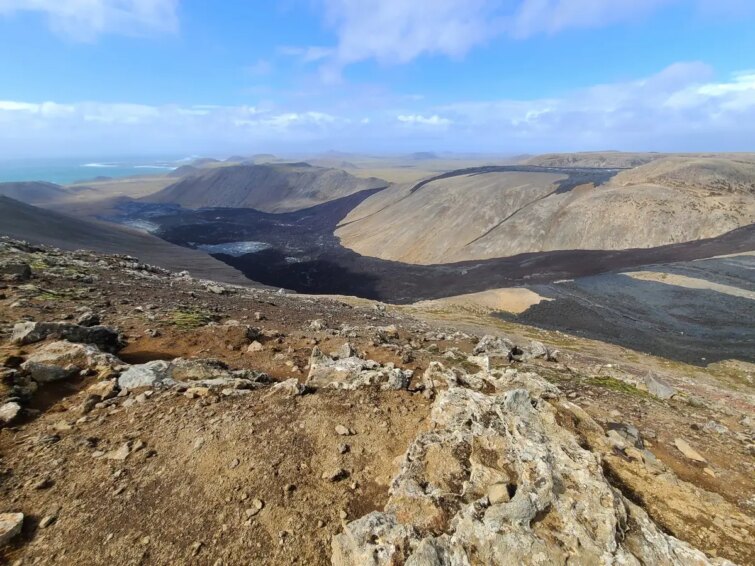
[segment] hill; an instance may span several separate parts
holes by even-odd
[[[0,195],[31,204],[47,204],[63,200],[71,196],[75,191],[53,183],[43,182],[8,182],[4,183],[0,183]]]
[[[237,208],[253,208],[267,212],[283,212],[303,209],[364,190],[387,186],[386,182],[376,178],[360,179],[340,170],[312,166],[305,163],[288,164],[232,165],[201,171],[143,199],[149,202],[178,204],[186,208],[222,207]]]
[[[753,164],[725,159],[667,158],[616,175],[572,168],[539,170],[531,168],[480,168],[439,175],[416,184],[396,185],[367,199],[347,216],[336,231],[343,245],[361,254],[410,263],[427,264],[506,257],[529,252],[578,249],[611,250],[653,247],[713,237],[755,222],[755,196],[752,191]]]
[[[127,254],[137,257],[142,261],[177,271],[187,270],[197,277],[212,279],[238,284],[250,284],[251,282],[234,269],[202,252],[176,246],[149,234],[107,223],[86,220],[35,207],[6,197],[0,197],[0,234],[40,244],[44,244],[70,250],[85,248],[107,253]]]

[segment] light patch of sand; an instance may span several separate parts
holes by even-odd
[[[494,311],[504,311],[516,314],[522,313],[530,307],[539,303],[544,300],[551,300],[525,288],[515,287],[517,288],[507,288],[493,289],[480,292],[455,296],[429,301],[422,301],[415,304],[415,306],[429,306],[443,304],[449,304],[465,306],[478,306]]]
[[[712,282],[702,279],[694,278],[682,275],[659,272],[637,271],[639,272],[626,272],[624,274],[638,280],[652,281],[686,288],[695,289],[712,290],[720,293],[751,300],[755,300],[755,292],[750,291],[732,286]]]

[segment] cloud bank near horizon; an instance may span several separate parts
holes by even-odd
[[[369,113],[342,113],[329,108],[195,105],[188,106],[90,102],[69,103],[0,100],[0,152],[9,157],[74,154],[185,151],[315,151],[333,148],[356,151],[410,151],[424,149],[487,152],[539,152],[555,150],[571,151],[609,148],[635,150],[682,151],[751,151],[755,132],[755,70],[744,70],[722,81],[713,80],[714,70],[700,62],[676,63],[651,76],[620,83],[596,85],[566,93],[562,97],[525,100],[472,100],[450,104],[423,106],[423,99],[390,101],[383,107],[371,109]]]

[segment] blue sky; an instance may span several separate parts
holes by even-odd
[[[292,0],[207,2],[196,0],[0,0],[0,154],[8,157],[188,153],[316,152],[329,150],[392,153],[421,150],[506,153],[608,149],[681,151],[755,151],[755,2],[744,0],[422,0]]]

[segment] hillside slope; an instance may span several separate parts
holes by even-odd
[[[367,301],[286,294],[205,282],[144,269],[135,262],[85,251],[67,252],[0,239],[0,449],[3,474],[0,483],[0,564],[123,564],[401,566],[464,564],[597,564],[693,566],[751,564],[755,561],[752,456],[755,408],[752,365],[730,362],[698,368],[559,333],[530,329],[474,315],[433,309],[444,323],[418,308],[400,309]]]
[[[141,261],[177,271],[187,270],[195,276],[248,286],[250,281],[234,269],[204,253],[174,245],[151,235],[115,225],[76,218],[25,204],[9,198],[0,196],[0,235],[21,239],[34,243],[49,245],[70,250],[85,248],[107,253],[127,254],[138,257]]]
[[[4,196],[30,204],[40,205],[58,202],[69,198],[83,189],[68,188],[52,183],[37,181],[31,181],[29,182],[12,182],[0,183],[0,196]]]
[[[367,199],[347,216],[336,231],[343,245],[361,254],[410,263],[427,264],[506,257],[522,253],[577,249],[613,250],[654,247],[713,237],[755,222],[755,165],[722,159],[675,159],[659,161],[620,173],[605,183],[587,182],[565,189],[561,187],[571,175],[566,168],[556,172],[480,172],[430,180],[417,185],[394,186]]]
[[[364,190],[385,187],[387,183],[377,178],[363,179],[355,177],[341,170],[316,167],[303,163],[291,164],[232,165],[201,171],[143,199],[150,202],[179,204],[186,208],[223,207],[234,208],[253,208],[266,212],[284,212],[302,209]]]

